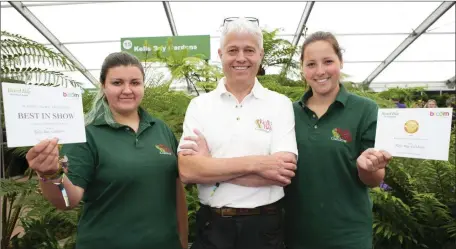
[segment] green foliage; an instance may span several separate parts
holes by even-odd
[[[281,81],[280,76],[274,75],[275,76],[266,75],[264,76],[259,76],[258,79],[261,84],[266,88],[270,90],[275,91],[289,97],[293,102],[298,100],[303,96],[304,90],[304,86],[299,86],[299,82],[293,82],[290,80],[285,81]],[[284,82],[289,85],[281,84],[281,82]]]
[[[206,93],[207,93],[215,89],[217,85],[217,82],[198,82],[196,83],[197,87],[203,88]]]
[[[152,53],[150,57],[146,57],[146,63],[157,63],[165,65],[170,70],[172,77],[171,82],[174,80],[185,79],[187,82],[187,89],[193,90],[199,94],[198,90],[196,87],[195,82],[214,82],[223,76],[219,67],[211,65],[199,56],[188,57],[188,49],[178,50],[180,51],[175,50],[171,39],[169,39],[166,48],[170,55],[166,56],[165,57],[162,49],[158,49]],[[146,64],[145,69],[149,68]],[[147,75],[150,72],[146,72]]]
[[[379,93],[378,96],[384,99],[388,100],[395,99],[399,99],[409,107],[414,107],[417,101],[427,98],[427,95],[424,88],[420,87],[408,88],[402,88],[396,87],[398,88],[391,88],[385,91]]]
[[[24,229],[24,235],[20,239],[17,235],[12,238],[12,248],[17,248],[58,249],[72,249],[75,243],[77,222],[79,217],[78,215],[80,210],[60,211],[52,207],[51,204],[40,195],[35,195],[35,202],[36,206],[33,206],[30,212],[24,215],[21,219],[21,225]]]
[[[379,188],[375,188],[371,190],[371,195],[374,205],[373,213],[374,221],[373,225],[374,231],[374,248],[402,248],[401,245],[408,244],[413,247],[417,242],[412,229],[418,225],[417,220],[413,217],[409,206],[404,203],[401,199],[391,195],[387,192]]]
[[[191,100],[191,96],[183,92],[171,91],[169,89],[169,84],[165,84],[163,85],[154,87],[150,87],[145,90],[145,94],[141,105],[144,109],[154,116],[166,122],[170,127],[174,133],[178,140],[182,133],[183,121],[187,107]]]
[[[432,99],[436,100],[438,107],[448,107],[448,104],[452,102],[453,102],[453,105],[456,105],[456,103],[454,103],[456,99],[455,94],[443,93],[442,95],[438,94],[430,95],[432,94],[427,94],[427,98],[424,98],[423,101],[428,101],[426,100]],[[448,101],[449,103],[446,102]]]
[[[374,213],[375,249],[400,248],[406,249],[433,248],[455,248],[456,244],[456,172],[454,142],[455,144],[455,130],[452,131],[449,154],[449,161],[424,160],[401,158],[395,158],[390,162],[385,180],[386,184],[392,189],[386,191],[377,187],[371,190],[371,195],[374,202]]]
[[[287,40],[276,37],[280,29],[275,29],[271,31],[264,30],[262,31],[263,35],[263,41],[264,55],[259,72],[259,76],[265,74],[265,70],[269,67],[278,66],[283,66],[287,68],[287,70],[291,70],[291,72],[296,74],[299,69],[299,62],[292,57],[299,51],[297,47],[293,46],[293,44]]]
[[[201,82],[216,82],[223,77],[223,72],[222,74],[221,68],[215,65],[211,65],[206,61],[204,61],[204,62],[201,67],[200,67],[195,71],[190,74],[194,81]]]
[[[189,241],[194,241],[194,239],[196,235],[196,213],[199,208],[199,200],[198,195],[197,188],[195,184],[190,184],[186,186],[186,194],[188,210],[189,235]]]
[[[1,249],[12,248],[24,249],[33,248],[39,248],[46,249],[50,248],[63,249],[69,249],[73,243],[80,211],[80,207],[67,211],[61,211],[56,209],[49,201],[45,200],[40,191],[37,179],[31,177],[34,173],[32,170],[28,171],[28,179],[17,180],[11,179],[2,179],[0,182],[0,197],[2,197],[2,238]],[[13,231],[18,224],[24,228],[25,235],[21,237],[16,236],[11,236]],[[67,243],[58,243],[56,241],[65,239]]]
[[[27,83],[41,85],[66,85],[69,83],[74,86],[80,86],[80,83],[69,78],[60,72],[42,68],[47,67],[59,68],[69,70],[76,70],[76,67],[65,56],[50,49],[45,46],[34,41],[16,34],[13,34],[5,31],[1,31],[1,60],[0,75],[1,81],[7,81],[21,83]]]
[[[82,100],[83,108],[83,112],[86,113],[90,110],[92,106],[92,102],[94,99],[97,93],[97,92],[85,90],[84,91],[82,94]]]
[[[300,80],[292,80],[287,78],[282,75],[265,75],[263,76],[257,76],[258,79],[260,83],[268,85],[274,85],[274,84],[283,86],[298,87],[304,91],[305,87],[304,86],[304,82]]]
[[[291,80],[280,75],[267,75],[263,76],[259,76],[257,77],[260,83],[266,88],[270,90],[278,92],[287,96],[293,101],[299,100],[307,89],[305,82],[298,80],[297,81]],[[391,108],[395,106],[391,100],[381,97],[378,93],[368,90],[364,90],[361,86],[354,84],[350,82],[344,82],[344,86],[348,91],[361,96],[374,100],[378,104],[380,108]]]
[[[379,108],[393,108],[396,106],[395,105],[390,99],[382,97],[382,93],[378,93],[368,90],[364,90],[361,85],[354,84],[351,82],[347,82],[345,83],[344,84],[345,88],[350,92],[354,94],[368,98],[374,101],[378,104]]]

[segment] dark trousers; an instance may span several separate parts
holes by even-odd
[[[222,217],[216,214],[207,206],[202,205],[198,211],[196,217],[196,226],[197,228],[195,241],[192,245],[191,249],[284,249],[283,234],[283,215],[281,211],[276,214],[265,214],[225,217]]]

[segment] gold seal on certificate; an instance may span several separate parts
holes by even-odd
[[[408,120],[404,125],[404,129],[407,133],[412,134],[417,132],[419,128],[419,123],[415,120]]]

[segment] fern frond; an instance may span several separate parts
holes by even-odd
[[[386,192],[379,188],[371,189],[371,195],[374,205],[374,221],[373,226],[375,237],[375,244],[390,243],[396,242],[399,244],[417,244],[415,236],[416,231],[419,226],[418,222],[412,215],[410,207],[400,199],[393,196],[391,192]]]
[[[28,64],[32,62],[59,67],[69,70],[74,70],[76,69],[75,65],[64,56],[41,44],[32,40],[19,35],[10,33],[6,31],[1,31],[2,63],[5,58],[6,61],[11,60],[25,62]]]
[[[48,201],[40,194],[32,194],[27,197],[21,204],[31,209],[23,216],[30,218],[37,218],[45,216],[43,215],[49,216],[50,219],[57,219],[68,223],[76,226],[78,221],[79,210],[78,208],[69,210],[61,211],[63,210],[58,210]]]
[[[13,80],[22,81],[28,84],[39,85],[64,86],[69,84],[76,87],[81,87],[82,83],[76,81],[71,79],[67,76],[60,72],[47,70],[48,69],[34,68],[29,67],[23,68],[18,67],[14,68],[10,68],[3,66],[0,71],[2,78],[15,79]]]
[[[456,219],[446,225],[442,226],[447,230],[447,234],[448,233],[450,238],[456,239]]]
[[[427,221],[428,224],[445,223],[451,220],[452,218],[449,212],[448,207],[440,202],[435,196],[435,194],[429,193],[416,193],[414,197],[414,204],[412,209],[417,218],[424,221]]]
[[[28,84],[45,85],[50,85],[57,86],[70,84],[77,87],[83,84],[71,79],[57,70],[68,70],[73,71],[78,69],[75,65],[62,54],[55,51],[37,42],[19,35],[10,33],[6,31],[1,31],[1,39],[0,43],[1,51],[1,59],[0,78],[8,80],[23,82]]]
[[[24,192],[24,191],[29,192],[36,190],[37,182],[36,180],[32,181],[18,181],[10,179],[0,179],[0,196],[11,195],[18,195]]]

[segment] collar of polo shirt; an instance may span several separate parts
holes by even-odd
[[[266,90],[261,84],[258,80],[259,79],[255,78],[255,82],[251,92],[254,97],[258,99],[263,99],[265,98]],[[221,96],[225,94],[228,94],[228,92],[225,85],[226,78],[224,77],[220,79],[215,90]]]
[[[114,128],[119,128],[125,126],[120,124],[119,123],[109,124],[106,121],[105,115],[107,115],[102,111],[100,111],[97,115],[95,119],[92,123],[92,125],[97,126],[108,125]],[[146,123],[150,123],[148,124],[153,125],[156,121],[156,119],[149,114],[148,114],[146,110],[144,110],[140,105],[138,108],[138,112],[140,119],[140,124],[141,122]]]
[[[343,107],[345,107],[348,99],[349,93],[346,89],[343,84],[339,83],[339,88],[340,88],[335,100],[335,102],[337,102],[341,103]],[[303,107],[305,106],[308,100],[313,94],[312,90],[310,89],[307,91],[306,91],[299,101],[299,104]]]

